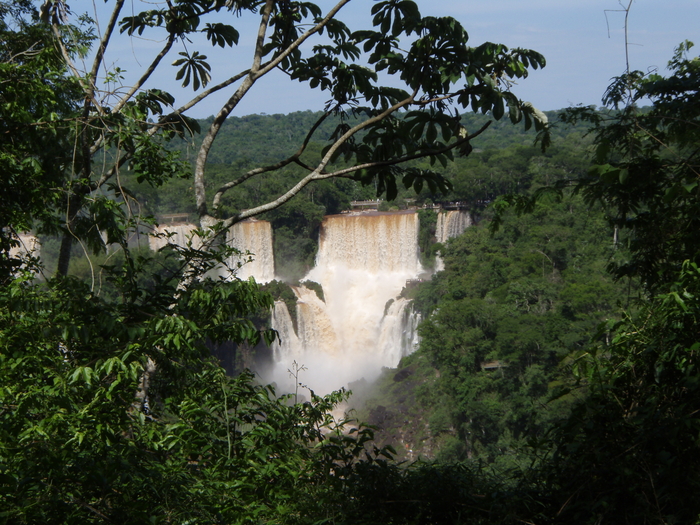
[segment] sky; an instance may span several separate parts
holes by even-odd
[[[630,4],[627,0],[559,0],[416,0],[423,16],[452,16],[462,23],[469,35],[469,44],[475,46],[487,41],[536,50],[545,56],[548,65],[542,70],[532,71],[528,78],[521,80],[512,90],[522,99],[543,110],[553,110],[579,104],[600,105],[602,96],[611,78],[625,71],[624,7]],[[696,41],[695,55],[700,54],[700,0],[633,0],[628,19],[628,31],[630,66],[634,70],[664,72],[675,47],[684,40]],[[262,113],[270,114],[323,109],[327,95],[297,82],[289,82],[281,72],[258,82],[234,111],[234,117]],[[240,45],[234,49],[221,50],[208,45],[198,48],[210,58],[214,83],[223,80],[226,72],[245,70],[252,56],[251,38],[257,27],[257,20],[242,17],[237,27],[241,33]],[[124,82],[128,83],[162,45],[157,39],[119,37],[107,56],[108,64],[125,69]],[[369,28],[371,22],[370,10],[374,0],[354,0],[341,10],[339,17],[353,29]],[[193,95],[191,89],[181,89],[174,79],[175,69],[168,66],[149,87],[157,86],[171,92],[181,101]],[[100,0],[75,0],[71,4],[74,13],[89,11],[103,27],[107,19],[106,5]],[[191,116],[202,118],[216,113],[225,100],[218,98],[196,105]],[[139,11],[147,9],[149,4],[136,0],[127,0],[127,10]],[[326,12],[335,2],[331,0],[318,0],[317,4]],[[171,62],[178,57],[177,50],[170,58]],[[100,9],[94,14],[93,5]]]

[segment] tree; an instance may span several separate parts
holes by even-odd
[[[589,202],[601,202],[609,212],[610,224],[617,230],[630,233],[626,239],[632,254],[630,261],[611,267],[617,278],[638,277],[651,294],[663,290],[665,285],[672,283],[685,260],[697,260],[700,250],[697,238],[700,187],[698,181],[700,159],[698,150],[700,107],[700,59],[687,56],[694,44],[686,42],[679,46],[668,66],[672,76],[666,78],[657,73],[647,75],[640,71],[629,71],[614,81],[605,93],[604,102],[612,109],[610,113],[597,113],[588,108],[574,108],[565,113],[566,120],[573,122],[581,120],[592,124],[590,132],[594,134],[596,150],[595,163],[586,177],[579,181],[578,188]],[[638,103],[651,99],[652,108],[639,108]]]
[[[331,177],[350,176],[363,183],[377,182],[378,193],[394,197],[399,177],[406,187],[444,189],[448,182],[432,170],[401,169],[401,163],[421,156],[445,163],[454,152],[469,154],[469,141],[487,127],[468,133],[448,110],[448,103],[502,116],[544,129],[543,115],[508,92],[510,81],[545,63],[538,53],[491,44],[467,48],[466,33],[455,20],[421,17],[413,1],[378,2],[373,9],[376,30],[352,32],[335,17],[348,0],[342,0],[325,15],[311,2],[182,0],[122,18],[123,0],[117,0],[86,72],[79,69],[95,27],[84,17],[75,18],[63,0],[47,0],[38,14],[26,3],[15,11],[0,3],[5,40],[22,52],[3,54],[3,67],[38,90],[24,93],[3,84],[3,112],[9,107],[7,126],[37,130],[37,147],[15,140],[3,126],[2,153],[12,172],[10,191],[27,191],[25,199],[4,218],[3,228],[36,227],[63,233],[57,278],[37,284],[29,272],[5,279],[0,291],[0,484],[3,518],[16,523],[202,522],[213,523],[305,521],[295,502],[299,493],[318,504],[308,521],[341,517],[347,484],[379,478],[390,452],[369,446],[370,433],[360,427],[345,434],[329,413],[345,397],[342,392],[321,399],[310,392],[308,403],[276,397],[270,388],[255,385],[250,374],[230,379],[209,355],[208,343],[272,340],[274,332],[253,327],[249,316],[272,305],[254,282],[206,278],[209,270],[224,263],[230,251],[223,245],[171,247],[153,256],[132,252],[126,239],[139,220],[120,175],[128,167],[138,179],[157,185],[186,172],[186,166],[166,146],[168,141],[198,131],[186,113],[204,98],[224,93],[225,102],[206,133],[193,173],[201,224],[219,233],[238,220],[281,206],[305,185]],[[206,158],[224,120],[258,79],[276,68],[331,95],[323,121],[335,113],[341,120],[321,160],[312,165],[302,156],[317,126],[312,127],[295,156],[237,175],[207,202]],[[225,80],[213,86],[205,55],[188,47],[199,39],[224,48],[235,46],[239,34],[220,15],[257,17],[260,28],[250,69],[226,73]],[[216,215],[224,194],[254,177],[295,162],[309,173],[273,201],[226,217]],[[132,87],[121,88],[118,70],[107,70],[103,91],[100,75],[118,28],[128,35],[163,35],[163,44]],[[112,293],[103,295],[66,276],[71,248],[76,239],[94,250],[118,242],[122,258],[104,267]],[[196,90],[193,99],[178,105],[165,90],[144,88],[177,44],[183,45],[175,76]],[[23,43],[36,30],[49,80],[30,75],[39,65]],[[404,83],[406,89],[380,87],[374,70],[390,72]],[[363,52],[369,53],[369,68],[348,62]],[[329,38],[310,50],[302,50],[314,34]],[[348,166],[332,171],[330,161],[342,154]],[[405,52],[399,48],[399,36],[416,37]],[[56,134],[58,153],[45,148]],[[211,241],[211,230],[199,232]]]
[[[189,520],[207,523],[312,522],[326,513],[337,514],[347,480],[358,478],[357,470],[381,467],[391,451],[369,447],[370,430],[344,427],[347,421],[335,421],[330,412],[348,396],[342,391],[323,397],[308,393],[308,400],[276,395],[272,387],[257,385],[250,371],[231,378],[210,354],[209,345],[227,341],[255,343],[263,337],[269,344],[275,332],[256,329],[249,317],[260,309],[269,309],[273,300],[253,282],[237,280],[225,282],[206,278],[206,271],[225,260],[226,252],[202,265],[203,255],[196,250],[163,251],[155,256],[162,267],[153,275],[148,270],[153,258],[132,254],[124,242],[122,263],[104,267],[114,296],[94,294],[88,286],[70,277],[32,283],[30,272],[0,287],[0,517],[7,523],[181,523]],[[180,285],[184,267],[197,270],[185,289]],[[314,498],[315,508],[302,514],[297,502]],[[146,374],[151,363],[157,364],[157,374]]]
[[[194,167],[195,197],[201,224],[207,228],[220,223],[219,232],[239,221],[283,205],[309,183],[334,177],[348,177],[366,184],[376,183],[377,193],[391,199],[396,196],[398,182],[420,191],[425,184],[434,192],[448,188],[446,179],[433,170],[401,167],[405,162],[422,157],[445,165],[455,152],[466,156],[471,149],[469,142],[488,126],[468,131],[460,125],[459,112],[470,108],[500,119],[507,113],[510,119],[546,132],[546,116],[511,93],[512,79],[525,78],[530,68],[544,67],[545,59],[534,51],[487,43],[474,47],[467,46],[468,33],[452,18],[422,17],[415,2],[394,0],[379,2],[372,7],[374,29],[353,32],[337,17],[349,0],[341,0],[325,14],[314,3],[265,0],[226,2],[215,0],[182,0],[123,17],[124,1],[116,0],[88,71],[78,70],[70,44],[75,29],[67,23],[71,14],[63,0],[47,0],[44,9],[67,68],[81,84],[80,106],[71,116],[75,124],[73,138],[79,145],[66,172],[63,238],[58,273],[66,274],[72,240],[87,236],[95,248],[101,246],[92,217],[98,217],[105,204],[99,193],[130,199],[119,182],[119,171],[126,165],[135,171],[139,180],[156,185],[186,169],[162,145],[173,138],[200,131],[187,113],[204,99],[220,97],[224,102],[205,133]],[[292,79],[329,93],[325,113],[310,129],[295,154],[270,165],[230,174],[230,180],[212,193],[207,186],[207,159],[224,120],[261,78],[275,70],[281,70]],[[307,173],[273,200],[225,216],[219,215],[226,193],[252,179],[294,163]],[[119,87],[121,71],[107,69],[107,57],[118,30],[130,36],[145,36],[164,42],[132,87]],[[205,54],[194,47],[209,45],[231,49],[239,43],[239,32],[229,22],[240,17],[243,24],[257,19],[258,29],[251,66],[243,71],[212,71]],[[176,78],[196,91],[192,99],[181,104],[163,89],[143,89],[164,67],[164,59],[180,46],[183,50],[174,62]],[[303,155],[319,124],[334,115],[340,120],[319,161],[306,159]],[[378,84],[378,72],[386,72],[403,87],[388,87]],[[106,69],[107,88],[103,90],[98,73]],[[331,162],[342,156],[343,168],[334,167]],[[367,65],[355,63],[364,52],[367,56]],[[213,85],[213,75],[225,79]],[[115,240],[107,229],[108,242]]]
[[[698,183],[700,59],[687,56],[693,44],[686,42],[679,46],[669,64],[670,76],[629,71],[614,81],[603,99],[612,109],[601,114],[582,107],[569,110],[566,118],[591,122],[596,146],[595,164],[577,188],[589,202],[600,202],[608,209],[610,225],[628,235],[629,261],[611,267],[614,276],[639,279],[644,300],[621,321],[600,328],[600,341],[575,357],[571,364],[579,388],[583,387],[588,395],[573,408],[572,415],[553,428],[552,458],[541,474],[549,487],[555,523],[680,523],[697,521],[700,509],[693,495],[700,488],[698,445],[700,434],[698,423],[698,292],[699,276],[697,261],[700,246],[697,239]],[[637,108],[637,103],[647,98],[653,102],[650,108]]]
[[[51,210],[60,206],[60,193],[56,190],[64,182],[64,168],[69,160],[72,145],[68,137],[71,124],[65,117],[75,111],[80,94],[79,84],[73,79],[66,77],[65,64],[53,45],[53,37],[48,27],[38,23],[38,14],[31,8],[31,2],[0,3],[0,70],[2,78],[0,85],[0,171],[3,175],[3,190],[0,196],[0,283],[10,277],[17,268],[19,261],[8,256],[19,233],[33,229],[35,220],[50,226],[55,222]],[[89,43],[89,34],[77,34],[69,52],[77,52]]]
[[[680,523],[697,521],[700,508],[692,496],[700,486],[697,440],[700,435],[697,414],[698,384],[697,364],[698,342],[698,266],[687,260],[674,283],[663,283],[667,293],[660,294],[643,307],[610,328],[609,344],[594,345],[576,359],[574,371],[588,390],[587,398],[575,406],[571,415],[555,427],[553,433],[553,455],[540,474],[549,486],[553,513],[557,511],[561,523]]]

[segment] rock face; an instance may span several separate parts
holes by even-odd
[[[415,350],[417,317],[412,313],[411,302],[398,297],[407,280],[416,278],[422,270],[419,260],[418,242],[419,216],[413,212],[384,213],[370,212],[329,216],[323,220],[316,266],[305,279],[321,284],[325,301],[320,300],[315,292],[302,286],[296,288],[298,329],[294,331],[280,322],[290,317],[282,312],[282,305],[275,306],[275,328],[286,336],[274,351],[277,361],[272,379],[283,385],[294,361],[308,369],[301,378],[317,393],[329,392],[361,378],[374,379],[384,367],[395,367],[401,358]]]

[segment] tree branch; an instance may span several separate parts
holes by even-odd
[[[305,150],[311,138],[315,132],[322,123],[332,112],[327,110],[313,125],[307,134],[299,150],[289,157],[275,164],[264,167],[251,170],[242,176],[235,180],[227,183],[220,187],[214,197],[212,207],[214,210],[218,209],[221,199],[225,192],[239,185],[257,175],[268,172],[277,170],[291,163],[296,162],[312,171],[312,169],[299,162],[298,160]]]
[[[203,222],[210,222],[206,200],[206,191],[204,178],[206,161],[214,141],[223,123],[242,98],[252,86],[257,78],[254,74],[261,62],[264,39],[271,11],[275,0],[267,0],[261,19],[253,62],[249,73],[235,92],[218,113],[204,138],[199,150],[196,161],[194,177],[194,187],[198,214]]]
[[[117,24],[120,13],[124,3],[124,0],[117,0],[106,29],[97,51],[88,79],[89,84],[88,88],[89,92],[88,97],[94,99],[94,95],[97,75],[103,60],[105,52],[110,41],[114,28]]]
[[[331,20],[332,20],[340,9],[351,0],[342,0],[335,6],[334,6],[324,18],[314,26],[301,35],[298,39],[291,44],[281,53],[269,62],[256,73],[256,79],[266,74],[272,69],[276,67],[292,52],[296,49],[311,36],[321,30]]]
[[[275,209],[288,201],[301,191],[304,187],[314,180],[321,180],[329,177],[322,172],[339,147],[355,134],[366,127],[376,122],[383,120],[392,113],[414,102],[417,91],[414,91],[412,95],[371,118],[364,121],[355,126],[342,135],[331,147],[315,169],[300,181],[293,187],[275,200],[270,202],[241,212],[223,221],[224,229],[228,229],[232,225],[245,219]]]
[[[335,177],[345,176],[348,174],[359,170],[401,164],[413,160],[448,152],[467,142],[481,134],[491,125],[492,121],[488,121],[476,132],[466,137],[460,139],[451,144],[439,149],[427,151],[389,160],[366,163],[343,169],[332,172],[320,173],[316,180],[320,180]]]
[[[182,106],[175,111],[169,114],[169,116],[176,116],[181,114],[188,110],[215,92],[225,88],[244,77],[250,74],[250,69],[248,69],[235,75],[224,81],[208,89],[203,91],[198,95]]]
[[[136,83],[119,101],[112,110],[113,114],[119,112],[122,108],[145,83],[148,80],[160,63],[170,50],[175,40],[175,35],[171,33],[169,36],[165,46],[155,58],[151,64],[146,70],[139,80]]]
[[[214,141],[223,123],[230,113],[256,81],[273,69],[287,56],[311,36],[322,29],[349,0],[342,0],[330,11],[326,17],[302,35],[278,56],[261,66],[264,38],[268,25],[273,0],[267,0],[264,10],[258,34],[258,39],[252,67],[247,77],[229,100],[222,108],[217,115],[202,143],[196,161],[194,179],[194,186],[198,215],[208,223],[214,218],[209,217],[206,199],[206,190],[204,178],[205,164]]]
[[[253,64],[251,68],[251,74],[257,73],[261,66],[264,46],[264,42],[272,9],[274,5],[274,0],[266,0],[266,3],[263,12],[256,40],[256,44],[253,61]]]
[[[64,60],[67,66],[71,71],[74,77],[80,81],[81,76],[79,71],[73,62],[67,49],[62,39],[60,29],[57,23],[55,21],[51,26],[55,37]],[[86,96],[86,101],[92,102],[92,103],[102,115],[103,110],[99,103],[95,100],[94,95],[91,89],[87,89],[81,81],[82,88]]]

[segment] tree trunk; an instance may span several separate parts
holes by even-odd
[[[66,229],[63,234],[61,244],[56,272],[56,276],[67,276],[68,274],[72,248],[75,236],[71,231],[76,217],[83,204],[85,187],[77,188],[74,193],[69,196],[67,204],[67,217],[65,225]]]
[[[56,272],[56,276],[67,276],[69,268],[71,254],[73,241],[73,236],[70,232],[66,231],[62,237]]]

